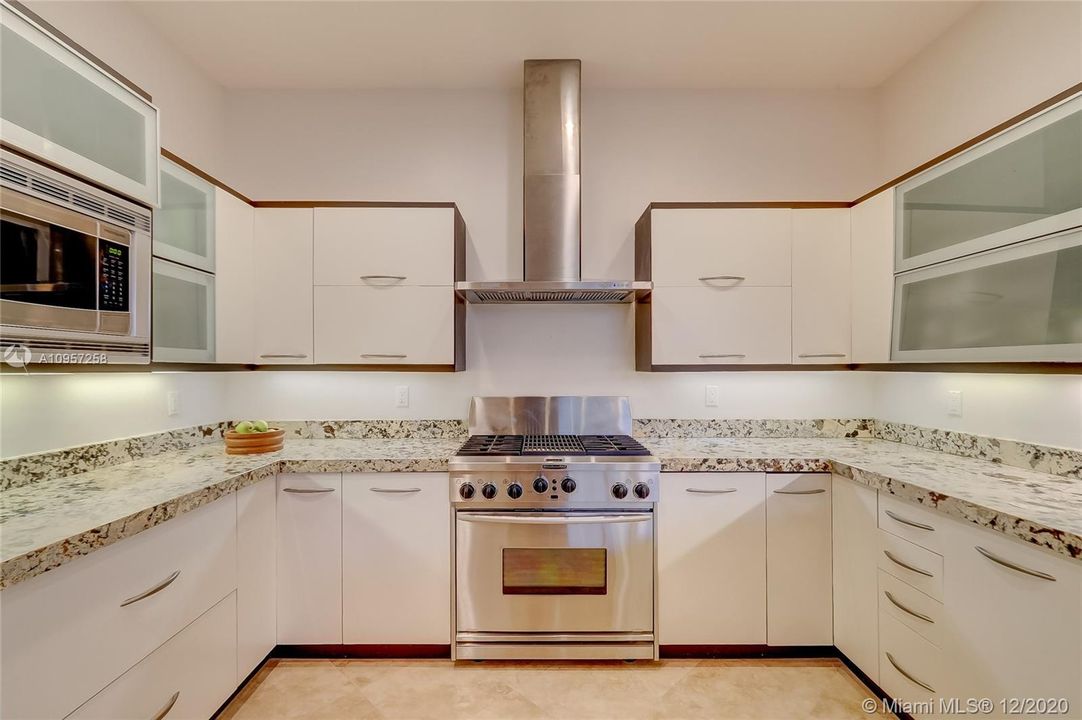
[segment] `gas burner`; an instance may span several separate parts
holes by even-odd
[[[522,456],[545,455],[576,456],[649,456],[649,451],[628,435],[588,435],[550,434],[546,435],[473,435],[457,451],[457,456]]]

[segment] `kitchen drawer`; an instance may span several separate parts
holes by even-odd
[[[935,599],[942,602],[943,579],[943,561],[942,556],[879,529],[879,547],[878,564],[879,568]]]
[[[236,687],[236,594],[232,593],[225,598],[76,710],[69,718],[79,720],[142,720],[167,717],[171,720],[207,720],[230,695]]]
[[[878,575],[879,598],[878,605],[880,614],[890,616],[907,626],[938,647],[942,647],[944,618],[943,603],[932,598],[903,581],[880,569]]]
[[[931,701],[933,712],[938,709],[936,701],[937,694],[944,692],[944,672],[943,657],[940,649],[912,630],[889,615],[881,612],[879,618],[879,637],[880,655],[878,684],[887,695],[895,699],[915,703]]]
[[[943,535],[942,526],[948,520],[941,514],[899,499],[884,493],[880,497],[878,516],[878,528],[939,554],[943,552]]]
[[[454,364],[454,291],[452,287],[397,287],[329,286],[315,288],[315,357],[317,363],[350,364]]]
[[[11,718],[63,717],[234,590],[236,581],[236,497],[231,495],[3,591],[2,645],[0,717]],[[161,585],[162,590],[125,605],[127,601]]]
[[[451,286],[454,282],[454,208],[316,208],[314,223],[314,276],[316,285],[398,285],[417,286],[432,285]]]
[[[791,360],[791,292],[790,288],[756,287],[724,288],[700,287],[664,287],[653,290],[651,304],[653,330],[652,343],[653,364],[662,365],[765,364],[789,364]]]
[[[652,211],[651,228],[652,279],[655,287],[671,285],[698,286],[787,286],[791,285],[792,211],[788,209],[661,209]]]

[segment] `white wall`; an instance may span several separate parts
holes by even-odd
[[[876,373],[874,415],[879,419],[1070,448],[1082,449],[1082,377],[1065,375],[973,374],[939,373]],[[947,392],[962,391],[962,417],[947,415]]]
[[[0,382],[0,457],[7,457],[219,421],[228,417],[226,373],[83,373],[79,374],[32,375],[5,374]],[[176,390],[180,395],[179,413],[174,416],[167,416],[166,393]]]
[[[1082,81],[1082,2],[1062,2],[984,2],[963,17],[879,88],[879,111],[881,168],[877,185],[899,175]]]

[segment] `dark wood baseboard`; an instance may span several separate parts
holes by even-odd
[[[738,645],[699,645],[663,644],[658,647],[661,659],[737,659],[760,658],[837,658],[840,652],[833,646],[789,646],[781,647],[756,644]]]
[[[837,658],[866,686],[880,704],[880,708],[885,704],[890,705],[894,700],[884,692],[881,687],[870,678],[843,653],[835,647],[834,650]],[[894,714],[901,720],[914,720],[912,716],[907,713],[902,712]]]
[[[451,646],[447,644],[313,644],[311,645],[278,645],[271,651],[269,658],[296,659],[300,658],[409,659],[451,659]]]

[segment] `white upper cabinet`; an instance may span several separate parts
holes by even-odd
[[[220,188],[216,188],[215,200],[216,274],[215,330],[216,334],[216,363],[255,363],[254,353],[257,315],[268,299],[257,295],[253,266],[255,259],[254,236],[255,211],[252,206]]]
[[[149,102],[43,28],[5,4],[0,9],[0,131],[6,143],[60,167],[153,207],[158,204],[158,172],[159,150],[157,109]]]
[[[152,357],[155,362],[208,363],[215,361],[216,282],[215,275],[155,257],[152,263]]]
[[[216,186],[167,158],[162,158],[160,167],[161,189],[161,206],[153,213],[153,251],[155,256],[213,273],[215,269]]]
[[[254,220],[254,243],[255,297],[259,297],[259,306],[252,311],[255,323],[255,362],[259,364],[313,364],[313,211],[309,208],[256,208]]]
[[[735,287],[758,286],[790,286],[792,211],[788,209],[734,209],[688,208],[653,210],[651,220],[652,279],[655,285]]]
[[[792,361],[797,364],[841,364],[850,362],[851,331],[850,312],[850,211],[846,208],[800,210],[793,212],[792,277]]]
[[[850,283],[852,340],[851,361],[855,363],[889,363],[891,348],[893,265],[894,188],[889,188],[851,208],[851,262]]]
[[[902,272],[1000,247],[1082,225],[1082,96],[1077,96],[950,159],[898,186],[896,197],[896,272]]]
[[[315,285],[357,285],[452,286],[455,280],[454,209],[450,207],[379,207],[329,208],[321,207],[314,210],[315,262],[314,279]]]

